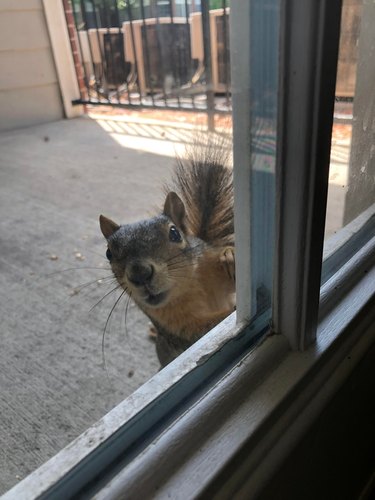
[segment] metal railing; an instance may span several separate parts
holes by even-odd
[[[77,43],[82,69],[84,85],[81,89],[81,98],[73,103],[80,104],[107,105],[131,108],[136,107],[207,112],[212,122],[214,113],[226,113],[231,110],[229,52],[229,9],[226,0],[221,1],[221,8],[209,10],[209,0],[201,0],[198,11],[193,0],[187,0],[177,4],[174,0],[164,1],[159,5],[157,0],[133,0],[71,0],[77,35]]]

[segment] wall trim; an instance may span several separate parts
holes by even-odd
[[[68,119],[79,116],[83,114],[83,106],[72,106],[72,101],[80,98],[80,94],[75,69],[66,22],[63,6],[61,0],[43,0],[43,5],[54,58],[65,115]]]

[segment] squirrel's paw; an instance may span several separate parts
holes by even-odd
[[[149,330],[148,335],[150,340],[155,341],[156,341],[158,334],[158,332],[155,326],[151,323],[149,323]]]
[[[220,261],[225,271],[229,278],[235,281],[235,260],[234,247],[225,247],[221,253],[220,256]]]

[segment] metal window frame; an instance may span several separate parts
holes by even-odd
[[[236,250],[236,306],[237,316],[239,320],[249,321],[253,307],[253,299],[251,291],[251,280],[252,274],[250,254],[251,244],[251,230],[249,221],[251,216],[251,186],[252,182],[251,149],[251,107],[250,84],[251,80],[250,67],[250,50],[248,55],[243,47],[250,47],[251,36],[249,23],[251,7],[251,2],[244,2],[240,9],[235,6],[231,9],[230,26],[238,26],[237,33],[241,31],[241,37],[235,35],[234,29],[230,29],[231,65],[233,124],[233,164],[235,165],[233,179],[235,196],[234,203]],[[244,64],[247,55],[249,64]]]
[[[318,321],[319,299],[329,172],[330,152],[341,15],[341,0],[284,0],[283,4],[281,68],[279,123],[276,202],[277,212],[277,229],[275,255],[274,294],[272,327],[275,332],[284,334],[288,338],[292,348],[303,350],[315,341]]]
[[[235,5],[231,10],[230,24],[231,70],[233,122],[233,155],[234,173],[233,177],[235,194],[234,204],[236,249],[236,285],[237,293],[236,308],[238,321],[248,321],[266,308],[271,308],[273,257],[275,179],[275,156],[272,145],[276,138],[277,110],[276,100],[269,97],[277,95],[279,69],[278,52],[280,2],[273,0],[255,0]],[[270,145],[267,153],[259,147],[263,140]],[[265,33],[269,35],[265,40],[261,39]],[[250,47],[247,52],[243,47]]]
[[[344,276],[356,276],[338,302],[332,302],[319,323],[317,342],[302,353],[290,351],[289,342],[303,338],[296,329],[292,335],[269,335],[252,347],[248,342],[246,323],[235,324],[235,313],[208,334],[66,448],[3,496],[3,500],[43,498],[70,498],[80,492],[85,496],[99,499],[126,498],[194,498],[202,494],[232,497],[236,494],[250,499],[258,492],[350,372],[375,339],[375,268],[372,264],[375,253],[375,241],[372,240],[349,261]],[[143,445],[135,442],[124,448],[129,423],[131,433],[142,433]],[[284,259],[278,259],[278,297],[283,286],[283,266],[292,264]],[[324,224],[323,213],[316,219],[309,204],[305,209],[311,219],[310,224]],[[322,2],[302,0],[321,13],[320,22],[328,21],[321,9]],[[188,387],[190,396],[180,401],[176,392],[180,383]],[[279,252],[287,250],[286,234],[281,232]],[[287,9],[294,5],[298,9],[297,1],[285,0],[284,4]],[[291,224],[285,215],[278,220],[283,224]],[[295,263],[296,269],[301,269],[302,255]],[[301,234],[311,237],[314,233],[311,228]],[[309,294],[304,293],[299,303],[303,300],[309,301]],[[314,104],[319,107],[323,101],[318,99]],[[311,306],[317,315],[316,301]],[[310,163],[304,162],[304,169],[310,168]],[[291,102],[290,107],[298,106],[299,102]],[[298,245],[300,254],[305,247]]]

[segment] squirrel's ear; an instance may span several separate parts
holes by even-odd
[[[118,230],[120,226],[108,218],[102,215],[101,214],[99,218],[100,226],[101,230],[105,238],[107,239]]]
[[[165,200],[163,213],[169,217],[175,224],[183,230],[185,229],[185,208],[184,204],[178,195],[174,192],[169,192]]]

